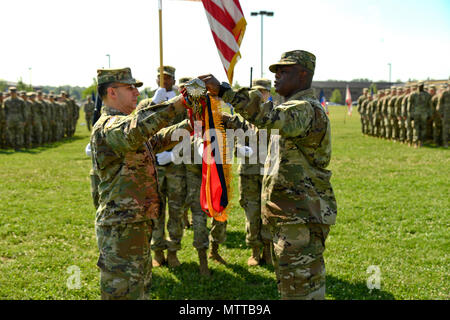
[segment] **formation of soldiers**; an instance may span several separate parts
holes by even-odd
[[[0,148],[6,149],[11,148],[17,150],[38,147],[44,144],[61,140],[65,137],[72,137],[76,129],[76,125],[79,115],[79,107],[75,101],[69,94],[63,91],[57,96],[52,91],[48,94],[41,91],[33,92],[17,91],[16,87],[10,87],[7,93],[0,92]]]
[[[363,134],[407,144],[416,148],[421,147],[424,143],[434,141],[432,142],[438,146],[448,147],[448,139],[450,124],[450,94],[449,83],[445,84],[438,88],[434,85],[430,85],[426,87],[424,82],[418,82],[418,83],[407,85],[403,87],[391,87],[390,89],[380,90],[375,95],[369,94],[368,88],[363,89],[363,93],[358,99],[358,111],[361,117],[361,125]]]

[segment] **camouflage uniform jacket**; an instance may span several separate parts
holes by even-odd
[[[4,109],[7,122],[9,120],[19,121],[24,122],[25,120],[25,101],[20,98],[13,98],[9,97],[4,100]]]
[[[357,103],[357,110],[362,116],[362,108],[363,102],[367,100],[368,99],[366,95],[362,95],[358,98]]]
[[[428,92],[422,91],[415,91],[410,97],[410,111],[413,116],[416,115],[422,114],[427,116],[427,117],[431,116],[432,107],[431,96]]]
[[[169,101],[156,106],[135,111],[127,116],[114,109],[106,106],[102,108],[102,114],[93,128],[90,141],[92,153],[93,173],[97,178],[90,180],[98,182],[98,186],[92,188],[94,201],[98,201],[96,220],[96,225],[111,225],[147,221],[158,216],[160,203],[154,149],[163,151],[163,146],[172,147],[179,141],[171,141],[172,132],[176,129],[180,128],[192,130],[187,120],[177,125],[158,131],[167,125],[172,118],[178,114],[174,111],[173,104]]]
[[[228,90],[223,97],[224,101],[230,102],[245,119],[254,124],[260,129],[279,129],[279,137],[272,136],[268,147],[269,153],[266,159],[266,171],[263,180],[262,203],[264,223],[274,223],[289,224],[302,223],[335,224],[337,209],[336,199],[330,182],[331,171],[325,169],[329,164],[331,157],[331,136],[329,119],[314,94],[314,90],[310,89],[298,92],[292,96],[280,105],[276,106],[270,101],[262,104],[262,97],[258,90],[250,90],[243,88],[238,91]],[[273,143],[275,147],[279,141],[279,155],[271,155]],[[275,163],[268,166],[269,159]]]

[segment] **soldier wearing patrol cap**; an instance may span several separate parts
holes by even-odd
[[[24,147],[24,132],[25,120],[24,111],[26,107],[25,103],[22,99],[17,96],[17,91],[16,87],[9,87],[10,96],[4,100],[4,107],[6,122],[6,136],[7,144],[17,150]]]
[[[364,101],[367,100],[368,96],[368,88],[364,88],[363,91],[362,95],[358,98],[357,103],[357,110],[360,114],[361,126],[361,130],[363,134],[365,134],[364,129],[366,127],[365,122],[365,116],[366,115],[362,114],[362,106]]]
[[[273,258],[281,299],[325,299],[325,266],[323,258],[325,243],[331,225],[335,224],[337,209],[336,201],[330,181],[331,172],[326,169],[331,159],[331,135],[330,122],[320,103],[317,99],[311,86],[317,57],[303,49],[283,53],[280,61],[268,67],[275,75],[275,89],[286,101],[277,107],[270,101],[263,103],[261,95],[252,90],[233,91],[229,85],[222,84],[212,75],[202,76],[210,93],[221,97],[224,101],[232,104],[237,112],[260,129],[278,130],[279,135],[271,137],[268,150],[279,149],[279,156],[269,154],[267,158],[275,162],[264,173],[262,199],[263,223],[270,227],[273,243]]]
[[[437,93],[436,86],[432,84],[428,86],[428,92],[431,96],[431,115],[427,123],[427,140],[431,140],[437,145],[439,145],[439,140],[434,133],[436,127],[440,125],[436,123],[439,121],[436,108],[437,108],[437,105],[439,96]]]
[[[32,143],[34,147],[42,146],[43,140],[42,138],[43,134],[42,119],[42,115],[43,111],[41,107],[42,105],[36,101],[36,93],[34,92],[28,92],[27,94],[29,102],[31,107],[32,115]]]
[[[237,151],[243,161],[238,166],[240,196],[239,203],[245,212],[246,218],[246,245],[252,249],[252,253],[247,262],[248,266],[255,266],[261,263],[272,264],[271,251],[272,238],[267,226],[262,224],[261,215],[261,201],[262,179],[261,171],[264,167],[259,160],[258,150],[253,150],[250,145],[237,145]],[[263,102],[270,100],[271,82],[269,79],[256,79],[252,81],[252,89],[256,89],[261,93]],[[268,141],[260,141],[257,127],[249,123],[251,130],[251,134],[255,136],[255,140],[258,146],[263,142],[266,146]],[[261,257],[261,248],[263,249]]]
[[[422,81],[418,83],[418,90],[411,95],[410,102],[410,112],[412,113],[413,121],[413,142],[415,148],[422,146],[425,141],[427,120],[431,115],[432,106],[431,105],[431,97],[429,93],[424,90],[424,82]]]
[[[186,169],[183,163],[177,164],[173,163],[174,157],[172,150],[170,149],[156,154],[157,162],[158,182],[161,199],[161,213],[158,217],[154,219],[154,225],[151,246],[155,254],[152,263],[154,267],[159,267],[167,262],[170,267],[176,267],[180,265],[177,255],[177,251],[181,250],[181,242],[184,231],[184,223],[183,218],[185,210],[186,186]],[[155,105],[173,98],[176,94],[174,90],[175,80],[175,68],[171,66],[163,66],[164,86],[157,89],[154,95],[151,99],[145,99],[139,103],[138,109],[143,108],[149,105]],[[186,112],[172,119],[170,124],[177,123],[187,117]],[[160,68],[158,68],[157,83],[160,84]],[[168,206],[168,213],[166,216],[166,202]],[[164,250],[167,250],[167,260],[164,254]],[[167,228],[168,237],[166,237],[166,230]]]
[[[90,141],[93,167],[91,174],[92,195],[97,212],[95,221],[98,246],[100,254],[97,264],[101,271],[101,287],[102,299],[149,299],[152,269],[150,243],[152,236],[152,219],[158,218],[160,207],[154,151],[177,144],[171,140],[171,136],[175,129],[191,129],[188,119],[171,127],[166,127],[172,119],[185,112],[182,96],[178,96],[166,102],[153,106],[145,107],[135,111],[139,93],[137,89],[143,83],[133,79],[130,68],[97,70],[98,92],[104,103],[101,115],[93,127]]]

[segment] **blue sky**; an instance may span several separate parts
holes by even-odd
[[[383,0],[379,1],[327,0],[304,1],[300,0],[240,0],[247,22],[247,28],[241,47],[242,58],[235,67],[235,80],[242,85],[248,85],[252,66],[254,78],[261,76],[260,61],[260,17],[250,16],[251,11],[267,10],[275,13],[273,17],[264,17],[264,59],[263,76],[273,80],[273,74],[268,71],[268,66],[278,60],[284,51],[302,49],[313,52],[317,57],[315,80],[367,78],[374,80],[388,80],[389,74],[388,62],[392,67],[392,80],[424,79],[428,78],[447,79],[450,75],[450,1],[438,0],[425,1]],[[116,68],[128,66],[132,68],[134,76],[144,81],[144,86],[155,87],[156,70],[159,64],[157,0],[39,0],[2,1],[2,16],[0,20],[0,30],[10,30],[2,34],[2,49],[0,53],[0,78],[15,81],[21,78],[26,82],[42,85],[62,85],[66,84],[88,86],[96,75],[96,68],[108,67],[107,53],[111,55],[111,67]],[[213,72],[220,80],[226,80],[226,75],[221,65],[201,3],[173,0],[163,0],[164,62],[177,68],[177,78]]]

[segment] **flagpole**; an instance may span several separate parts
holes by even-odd
[[[159,12],[159,35],[160,55],[160,74],[159,72],[160,78],[160,82],[159,84],[160,88],[163,88],[164,86],[163,65],[163,47],[162,28],[162,0],[158,0]]]

